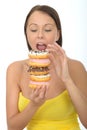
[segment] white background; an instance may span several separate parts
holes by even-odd
[[[86,37],[87,33],[87,0],[31,0],[2,0],[2,3],[0,0],[0,130],[7,130],[6,123],[6,104],[5,106],[6,100],[6,70],[8,65],[12,62],[16,60],[21,60],[28,57],[28,51],[24,34],[24,30],[23,30],[25,18],[28,12],[31,8],[33,5],[40,4],[45,4],[49,5],[53,7],[58,11],[61,21],[63,32],[63,47],[69,57],[79,60],[83,63],[86,69],[87,69],[87,50],[86,52],[87,45],[87,41]],[[83,128],[81,124],[81,129],[84,130],[85,130],[84,127]]]

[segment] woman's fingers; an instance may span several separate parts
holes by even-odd
[[[63,81],[65,78],[67,73],[67,77],[68,75],[68,64],[67,59],[68,59],[65,53],[65,52],[62,47],[60,47],[57,43],[53,43],[55,44],[50,45],[49,44],[47,48],[49,52],[49,58],[53,64],[55,70],[58,77],[59,79],[60,77]]]
[[[33,101],[36,105],[36,103],[40,105],[46,100],[47,86],[43,86],[45,85],[38,87],[33,89],[30,97],[31,101]]]
[[[47,90],[47,86],[42,86],[41,89],[39,96],[41,99],[45,99],[46,97]]]
[[[40,87],[36,87],[38,88],[33,88],[32,90],[32,94],[33,98],[38,97],[40,89]]]
[[[61,48],[63,47],[61,47],[56,43],[55,43],[51,45],[49,44],[47,49],[48,49],[49,52],[52,52],[58,55],[62,55],[66,52]]]

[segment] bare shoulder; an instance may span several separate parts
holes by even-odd
[[[72,78],[79,88],[80,88],[85,91],[86,89],[87,91],[87,72],[85,67],[83,63],[77,60],[70,59],[68,60],[69,66],[69,71]]]
[[[21,61],[16,61],[8,65],[7,70],[8,71],[13,70],[17,71],[17,70],[21,69],[22,66]]]
[[[9,65],[7,68],[7,73],[13,72],[14,74],[17,73],[21,72],[22,68],[22,62],[20,61],[16,61],[10,64]]]
[[[7,71],[14,70],[16,72],[21,72],[23,69],[23,67],[26,63],[27,65],[27,58],[26,60],[16,61],[8,65],[10,66],[7,67]]]
[[[72,69],[76,69],[78,71],[80,69],[86,71],[86,69],[83,63],[80,61],[72,59],[69,58],[68,62],[69,60],[69,67]]]
[[[7,72],[6,72],[8,77],[12,78],[13,76],[16,81],[16,79],[19,80],[22,73],[24,69],[24,66],[27,62],[27,60],[22,60],[20,61],[16,61],[10,64],[7,68]]]
[[[86,69],[83,63],[80,61],[72,59],[68,59],[69,67],[69,68],[72,73],[75,72],[82,73],[86,73]]]

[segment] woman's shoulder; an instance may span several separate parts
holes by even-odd
[[[9,64],[7,68],[7,71],[14,71],[16,73],[21,73],[23,70],[24,66],[27,62],[27,59],[23,60],[17,61],[15,61]]]
[[[87,89],[87,72],[86,68],[85,68],[83,63],[82,62],[77,60],[69,59],[69,69],[70,75],[73,80],[77,86],[78,87],[85,93],[85,92]]]
[[[75,68],[73,69],[77,68],[75,69],[81,69],[81,68],[85,69],[85,68],[84,64],[80,61],[79,60],[73,59],[68,58],[68,61],[70,68]]]
[[[87,73],[86,69],[84,65],[81,61],[73,59],[70,59],[69,57],[68,64],[69,62],[68,66],[69,64],[69,69],[70,73],[73,78],[78,77],[82,76],[80,75],[85,75],[86,77]]]

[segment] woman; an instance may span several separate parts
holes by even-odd
[[[26,126],[28,130],[80,130],[79,125],[77,118],[78,116],[81,121],[83,125],[87,128],[87,76],[86,71],[83,65],[79,61],[73,60],[67,57],[65,52],[62,47],[62,35],[61,26],[58,14],[57,13],[53,8],[45,5],[36,5],[38,6],[33,7],[29,13],[26,18],[24,29],[27,42],[27,43],[29,50],[33,49],[34,50],[47,50],[49,53],[49,58],[51,62],[50,69],[51,79],[49,82],[49,86],[44,85],[44,84],[38,88],[30,88],[29,85],[30,80],[29,79],[29,75],[27,62],[29,62],[29,59],[27,59],[20,61],[15,62],[10,65],[9,66],[7,70],[7,79],[6,98],[7,106],[6,104],[7,110],[7,122],[8,130],[23,130]]]

